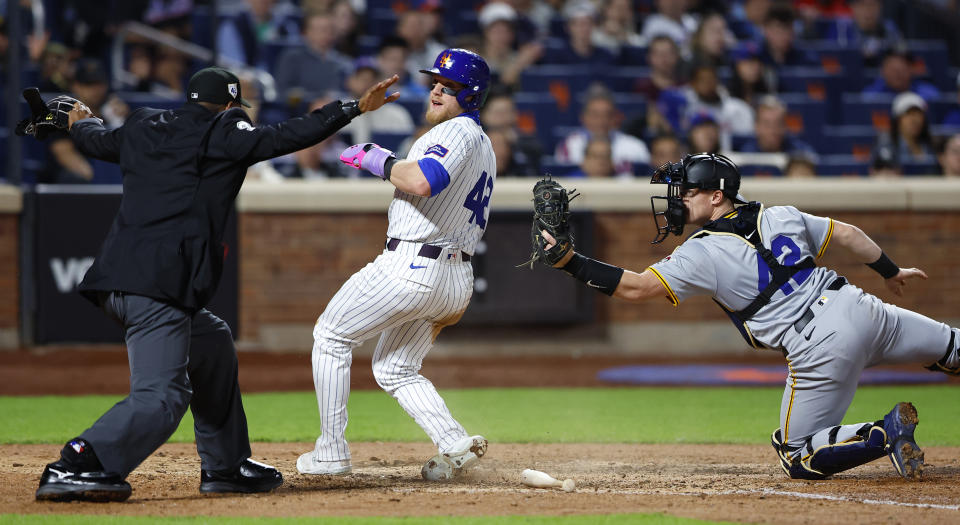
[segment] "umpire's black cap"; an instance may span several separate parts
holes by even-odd
[[[246,107],[251,107],[248,101],[242,98],[239,78],[228,70],[218,67],[210,67],[201,70],[194,74],[189,80],[187,93],[189,102],[206,102],[220,104],[226,104],[230,102],[238,102]]]

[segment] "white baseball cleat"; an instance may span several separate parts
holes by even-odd
[[[450,450],[432,458],[422,467],[421,474],[424,479],[434,481],[450,479],[459,475],[462,471],[475,465],[486,452],[489,443],[482,435],[463,437],[451,446]]]
[[[323,461],[317,460],[315,451],[311,451],[301,455],[298,459],[296,464],[298,472],[302,474],[323,475],[345,475],[350,473],[352,469],[351,460]]]

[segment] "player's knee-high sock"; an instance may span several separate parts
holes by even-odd
[[[960,375],[960,329],[955,328],[951,328],[951,336],[944,356],[937,362],[927,367],[929,370],[940,371],[953,375]]]
[[[312,355],[313,376],[321,422],[321,434],[316,443],[317,458],[321,461],[334,461],[350,459],[349,447],[345,438],[345,431],[348,422],[347,403],[350,391],[350,368],[352,361],[352,346],[323,335],[322,331],[316,335]]]
[[[374,375],[380,387],[392,395],[404,409],[428,435],[441,452],[467,434],[463,427],[456,421],[431,382],[419,373],[422,361],[432,346],[433,327],[431,322],[424,320],[415,320],[385,331],[379,342],[373,358],[373,367]]]

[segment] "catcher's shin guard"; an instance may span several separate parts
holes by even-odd
[[[856,435],[843,442],[826,444],[814,449],[810,446],[811,441],[809,437],[805,446],[807,454],[797,457],[793,457],[782,439],[781,429],[775,430],[772,435],[772,444],[777,452],[782,468],[787,475],[794,479],[824,479],[832,475],[878,459],[886,455],[886,433],[882,427],[872,424],[864,424]],[[830,432],[834,438],[839,427],[833,427]]]

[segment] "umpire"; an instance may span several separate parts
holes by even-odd
[[[58,460],[45,468],[36,495],[37,500],[125,501],[132,492],[125,478],[174,433],[189,404],[194,417],[197,448],[201,461],[200,492],[266,492],[282,484],[282,475],[273,467],[253,461],[237,377],[238,361],[229,326],[205,308],[218,286],[226,254],[222,244],[225,222],[250,164],[312,146],[341,129],[355,116],[397,99],[398,93],[385,97],[386,89],[397,80],[396,75],[373,86],[358,101],[334,102],[308,114],[271,126],[254,126],[240,105],[250,106],[241,96],[240,80],[223,68],[207,68],[195,73],[188,83],[188,102],[176,110],[138,109],[122,127],[109,131],[80,103],[69,112],[68,128],[79,149],[88,156],[119,164],[124,175],[121,206],[96,260],[79,287],[81,293],[123,326],[130,368],[130,394],[100,417],[91,427],[65,445]]]

